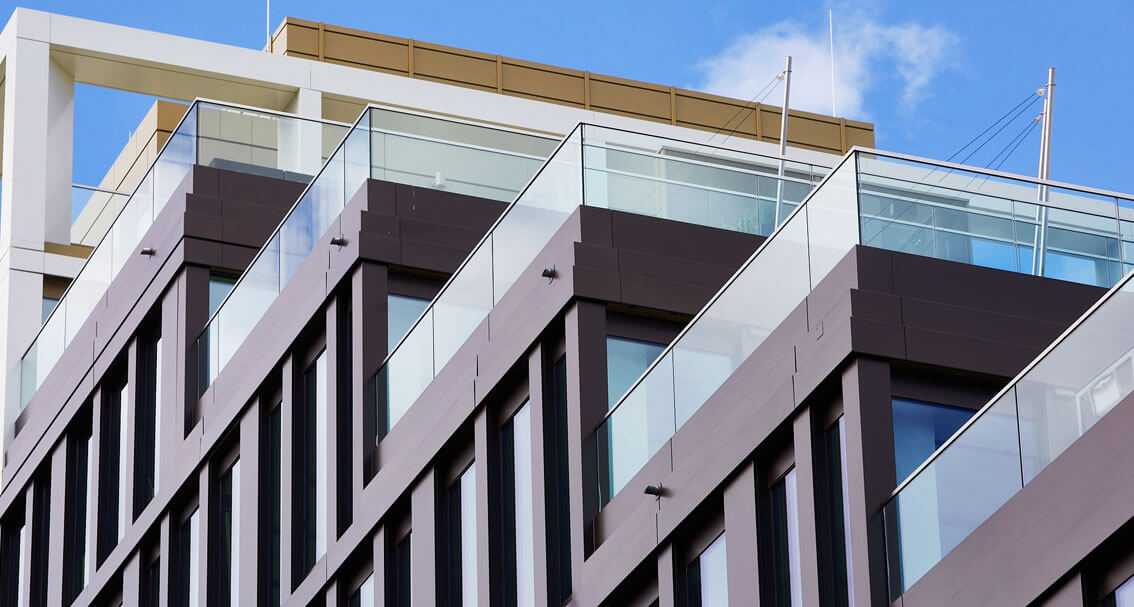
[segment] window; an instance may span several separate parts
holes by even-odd
[[[825,582],[825,603],[839,606],[853,606],[853,589],[849,510],[849,499],[845,491],[847,475],[845,441],[845,418],[841,417],[824,433],[825,477],[827,486],[825,490],[827,527],[828,536],[825,545],[824,565],[827,570],[824,574]]]
[[[896,478],[900,483],[916,470],[921,464],[971,417],[974,411],[967,409],[893,397],[892,402]]]
[[[664,350],[665,346],[660,344],[617,337],[607,336],[606,340],[607,352],[607,371],[608,405],[614,405],[642,374]]]
[[[160,607],[160,560],[155,551],[143,558],[140,574],[139,607]]]
[[[20,581],[27,567],[27,553],[26,528],[23,509],[19,509],[9,519],[0,524],[0,596],[4,605],[23,606],[27,604],[24,589],[20,588]]]
[[[264,420],[261,464],[262,466],[261,476],[263,484],[260,519],[264,533],[260,534],[261,542],[261,554],[266,555],[260,561],[262,586],[261,603],[267,607],[279,607],[281,598],[281,524],[282,520],[281,471],[281,407],[279,402],[265,414]]]
[[[532,430],[529,406],[526,401],[504,427],[501,441],[503,470],[504,520],[504,544],[505,604],[520,607],[528,607],[535,604],[534,553],[534,523],[532,469]]]
[[[98,550],[98,562],[105,558],[121,539],[126,529],[126,491],[128,458],[127,446],[130,405],[129,400],[130,386],[124,378],[117,383],[104,384],[102,391],[100,453],[100,528],[97,540]]]
[[[387,353],[391,352],[429,305],[431,300],[401,295],[388,294],[387,299]]]
[[[59,299],[46,296],[42,298],[42,310],[41,323],[45,323],[58,303]]]
[[[406,533],[394,546],[387,559],[386,584],[386,606],[391,607],[411,607],[412,603],[411,590],[411,578],[410,541],[411,533]]]
[[[347,607],[372,607],[374,604],[374,577],[371,573],[363,582],[350,596],[347,601]]]
[[[447,580],[445,591],[446,604],[450,607],[468,607],[477,605],[477,556],[476,463],[472,462],[445,492],[447,555]]]
[[[695,559],[688,566],[686,571],[689,607],[728,607],[726,552],[726,537],[723,532]]]
[[[217,506],[216,537],[218,542],[216,575],[216,605],[224,607],[239,605],[240,567],[240,531],[239,522],[240,500],[240,460],[236,459],[217,479]]]
[[[779,607],[802,607],[799,536],[797,499],[796,474],[793,468],[771,487],[772,547],[773,551],[771,560],[773,583],[772,588],[773,604]]]
[[[1112,593],[1100,601],[1100,607],[1134,607],[1134,577],[1126,581]]]
[[[156,494],[158,479],[158,435],[160,427],[160,408],[159,401],[161,390],[161,338],[155,331],[140,336],[138,347],[137,376],[138,385],[135,434],[135,489],[133,511],[135,518],[145,508]]]
[[[570,535],[570,484],[568,456],[566,358],[561,356],[551,367],[546,383],[544,444],[545,448],[545,493],[547,497],[548,521],[548,582],[549,600],[552,605],[564,604],[572,593]]]
[[[209,312],[208,316],[211,318],[236,283],[237,278],[229,275],[218,273],[210,273],[209,282]]]
[[[170,603],[176,607],[199,607],[199,557],[200,553],[199,532],[199,510],[195,508],[176,529],[173,545],[173,551],[176,566],[172,576]]]
[[[91,561],[93,557],[93,531],[90,521],[94,492],[91,487],[91,465],[93,461],[91,433],[88,419],[72,435],[67,446],[67,503],[72,506],[65,510],[64,561],[63,592],[64,604],[69,604],[84,588],[89,577]]]
[[[300,492],[297,511],[298,568],[295,572],[295,581],[299,582],[325,553],[327,544],[327,493],[328,489],[327,448],[327,374],[326,351],[320,353],[302,375],[297,410],[298,418],[296,426],[299,473],[295,486]]]

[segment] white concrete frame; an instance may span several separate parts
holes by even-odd
[[[0,371],[4,431],[0,452],[11,438],[13,423],[19,411],[19,361],[41,326],[43,274],[74,277],[84,263],[81,259],[44,252],[44,242],[70,243],[70,196],[74,122],[74,86],[76,82],[186,101],[203,97],[322,119],[330,106],[357,105],[359,112],[368,101],[558,135],[567,133],[580,121],[720,146],[724,135],[427,81],[42,12],[17,7],[0,35],[0,132],[3,136],[0,208]],[[778,157],[777,145],[746,139],[730,139],[729,148]],[[788,159],[826,166],[837,164],[834,155],[789,148]]]

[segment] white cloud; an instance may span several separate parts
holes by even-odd
[[[937,75],[953,66],[958,37],[943,26],[927,26],[916,23],[882,24],[875,18],[859,14],[848,18],[836,15],[835,49],[837,114],[853,118],[869,118],[869,112],[864,107],[864,99],[881,75],[894,74],[900,89],[899,99],[901,111],[912,112],[920,101],[930,94],[929,86]],[[749,100],[783,69],[784,57],[793,56],[792,86],[790,104],[792,108],[830,114],[832,107],[828,30],[824,19],[823,28],[807,28],[794,21],[784,21],[739,37],[720,53],[699,64],[704,77],[697,88],[707,92]],[[778,89],[764,101],[778,106],[782,101],[782,89]]]

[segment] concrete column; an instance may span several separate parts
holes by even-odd
[[[414,606],[431,607],[437,604],[436,580],[437,560],[437,483],[435,471],[431,468],[428,472],[424,473],[417,484],[411,491],[411,525],[412,531],[410,536],[411,580],[411,594]]]
[[[819,605],[818,538],[816,519],[816,505],[814,444],[811,411],[804,407],[795,417],[793,421],[794,447],[797,500],[798,533],[800,548],[800,561],[802,585],[802,601],[804,605]]]
[[[729,603],[739,605],[754,603],[760,595],[759,588],[759,576],[754,573],[759,571],[758,552],[757,493],[757,481],[755,463],[748,462],[734,479],[728,482],[724,489],[723,502],[725,529],[727,534],[726,549],[727,574]]]
[[[278,121],[278,158],[279,166],[282,170],[309,175],[314,175],[322,165],[322,126],[317,122],[302,120],[293,120],[283,119]],[[313,120],[319,120],[322,116],[322,92],[312,89],[300,88],[285,111]]]
[[[239,459],[241,466],[239,485],[239,511],[235,515],[239,521],[239,536],[240,552],[233,557],[239,561],[240,574],[239,601],[242,605],[258,605],[258,583],[260,572],[259,561],[260,557],[259,542],[262,535],[259,522],[260,503],[261,435],[261,406],[271,405],[257,398],[245,411],[239,423]]]
[[[0,351],[0,369],[4,369],[4,428],[2,450],[12,436],[12,425],[19,412],[19,359],[40,327],[42,311],[41,303],[44,241],[70,244],[70,195],[73,142],[73,77],[50,57],[50,45],[45,41],[49,25],[45,16],[24,12],[14,24],[17,34],[4,52],[4,112],[2,182],[0,190],[0,274],[7,280],[0,280],[0,320],[7,328]]]
[[[675,607],[679,604],[676,595],[674,550],[672,544],[667,544],[657,555],[657,579],[658,601],[659,607]]]

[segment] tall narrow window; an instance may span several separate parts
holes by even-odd
[[[209,317],[211,317],[219,307],[233,287],[237,279],[229,274],[215,273],[210,273],[209,282]]]
[[[772,563],[774,604],[778,607],[802,607],[801,587],[800,555],[797,498],[796,474],[793,468],[771,487],[772,550]]]
[[[548,590],[550,603],[557,606],[565,603],[572,593],[570,535],[570,484],[568,451],[566,358],[561,356],[551,367],[545,397],[546,406],[544,435],[545,453],[545,492],[548,508]]]
[[[445,492],[447,555],[446,569],[447,577],[445,604],[451,607],[471,607],[477,605],[477,552],[476,465],[474,461]]]
[[[400,295],[388,294],[387,299],[387,352],[391,352],[398,343],[405,335],[428,306],[431,300]]]
[[[199,573],[200,547],[199,510],[195,509],[181,523],[176,529],[174,541],[175,568],[173,572],[172,578],[170,603],[177,607],[199,607]]]
[[[695,559],[687,566],[688,607],[728,607],[726,552],[726,534],[722,533]]]
[[[215,604],[224,607],[239,605],[240,567],[240,534],[239,521],[240,499],[240,460],[236,459],[217,479],[217,507],[216,536],[219,545],[215,554],[217,558],[216,597]]]
[[[160,407],[159,402],[161,386],[160,366],[161,356],[161,338],[153,331],[139,338],[137,369],[138,386],[135,412],[135,488],[133,510],[135,518],[145,508],[156,494],[158,478],[158,436],[160,425]]]
[[[36,475],[33,484],[32,527],[28,536],[28,556],[30,560],[30,587],[28,593],[28,605],[32,607],[46,606],[49,582],[49,561],[50,539],[52,523],[50,516],[51,490],[50,466],[48,462]]]
[[[372,607],[374,604],[374,575],[370,574],[363,582],[350,596],[347,601],[347,607]]]
[[[155,551],[143,557],[141,567],[139,585],[139,607],[160,607],[160,560]]]
[[[0,523],[0,596],[4,605],[23,606],[27,605],[26,589],[20,587],[20,583],[26,570],[27,558],[26,526],[24,522],[24,513],[21,509],[12,515],[9,520]]]
[[[411,607],[412,603],[411,582],[411,571],[410,532],[396,542],[387,558],[386,573],[386,606],[391,607]]]
[[[504,531],[507,536],[504,548],[505,604],[520,607],[527,607],[535,605],[533,480],[532,469],[532,430],[529,406],[526,401],[504,427],[501,444],[502,449],[504,502]]]
[[[300,418],[296,424],[297,440],[300,468],[296,486],[300,491],[298,531],[298,564],[300,568],[295,573],[297,582],[303,578],[312,567],[326,553],[327,539],[327,494],[328,490],[327,465],[327,377],[326,354],[324,350],[304,372],[301,379],[302,388],[298,410]]]
[[[63,591],[64,604],[70,604],[86,585],[93,555],[93,530],[90,522],[94,492],[91,487],[92,444],[89,420],[78,428],[70,438],[67,445],[67,469],[66,490],[69,507],[65,509],[64,532],[64,560]]]
[[[129,383],[123,379],[119,382],[103,385],[103,402],[101,418],[100,451],[100,527],[97,540],[99,563],[117,544],[126,529],[126,488],[128,459],[127,450],[129,415]]]
[[[278,402],[264,417],[261,478],[264,486],[262,491],[260,520],[263,533],[259,534],[261,545],[261,553],[264,557],[261,561],[261,604],[265,607],[278,607],[280,603],[280,593],[282,576],[281,545],[282,500],[281,493],[281,407]]]
[[[1112,593],[1100,601],[1100,607],[1134,607],[1134,577],[1127,580]]]
[[[853,606],[853,589],[848,496],[846,491],[847,468],[845,442],[845,417],[840,417],[836,423],[826,430],[824,438],[825,445],[826,513],[828,535],[825,548],[829,553],[823,559],[829,570],[823,575],[826,580],[825,603],[837,606]]]

